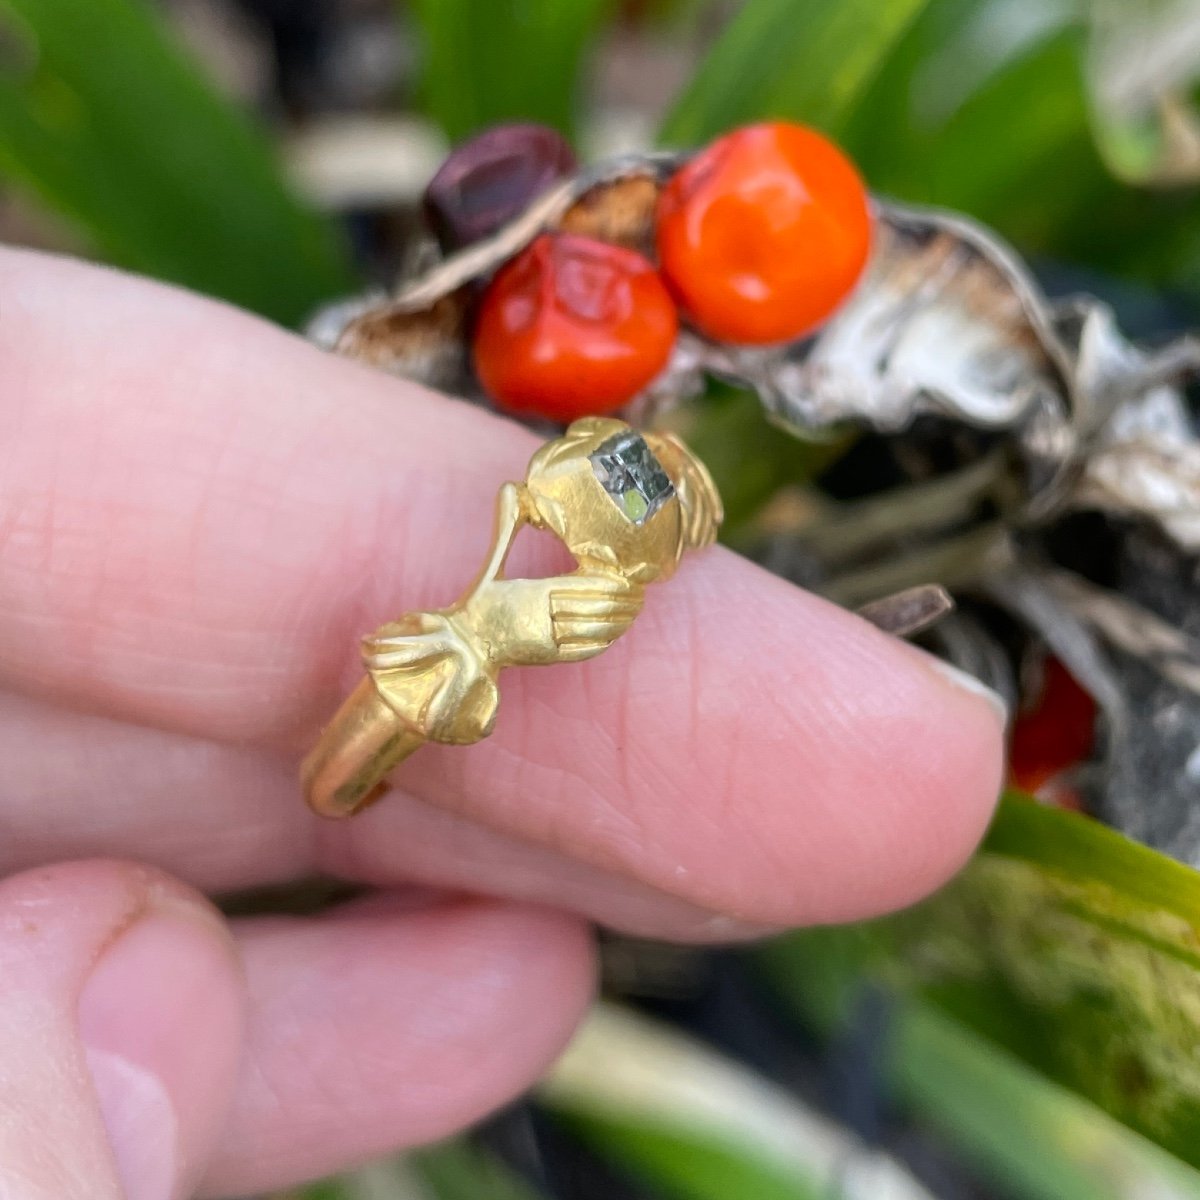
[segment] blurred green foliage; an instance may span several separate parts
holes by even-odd
[[[1126,1200],[1158,1178],[1162,1195],[1200,1196],[1200,1175],[1150,1145],[1154,1141],[1188,1164],[1200,1165],[1200,1073],[1194,1064],[1200,1014],[1200,875],[1090,820],[1015,797],[1005,800],[978,858],[952,886],[912,911],[856,927],[802,932],[787,936],[758,952],[767,973],[804,1018],[831,1035],[846,1026],[869,993],[886,999],[893,1012],[884,1060],[895,1094],[931,1119],[971,1155],[1001,1174],[1016,1195],[1036,1200]],[[1128,1134],[1100,1109],[1151,1139]]]
[[[551,125],[570,138],[580,132],[582,65],[603,19],[612,6],[611,0],[473,0],[407,0],[405,7],[415,17],[420,36],[423,65],[419,92],[424,109],[455,142],[497,121],[532,120]]]
[[[742,1146],[719,1143],[709,1131],[659,1126],[640,1120],[620,1120],[613,1116],[591,1115],[565,1120],[565,1125],[619,1169],[650,1184],[663,1200],[835,1200],[825,1187],[799,1179],[794,1171],[784,1170]]]
[[[765,117],[797,117],[835,135],[854,109],[857,100],[908,23],[924,8],[927,0],[841,0],[837,3],[817,3],[794,0],[748,0],[739,9],[665,119],[661,140],[672,146],[698,145],[735,125]]]
[[[465,1139],[451,1139],[413,1152],[399,1159],[381,1163],[363,1172],[320,1181],[275,1199],[280,1200],[545,1200],[542,1193],[522,1179],[495,1155]]]
[[[725,511],[722,539],[735,545],[745,526],[782,487],[807,482],[841,454],[848,444],[848,437],[837,436],[821,440],[802,440],[763,420],[761,404],[756,396],[722,383],[712,383],[680,431],[710,471],[721,495]]]
[[[320,301],[348,289],[353,281],[331,228],[296,200],[282,178],[269,142],[246,117],[221,100],[175,44],[145,0],[0,0],[0,173],[35,190],[47,203],[76,222],[98,251],[115,263],[217,295],[285,322],[298,322]]]
[[[428,1194],[428,1200],[517,1200],[540,1200],[541,1194],[521,1179],[495,1156],[465,1141],[451,1140],[416,1152],[410,1157],[409,1166]]]
[[[861,165],[874,189],[901,199],[960,208],[993,225],[1025,250],[1176,289],[1200,308],[1200,204],[1195,186],[1141,188],[1112,173],[1114,154],[1141,164],[1157,142],[1146,121],[1126,127],[1099,118],[1088,85],[1091,5],[1039,0],[750,0],[739,6],[664,120],[662,138],[670,144],[694,144],[741,121],[767,116],[800,118],[837,134]],[[28,187],[76,223],[99,252],[115,262],[204,290],[292,323],[351,284],[343,252],[327,225],[290,194],[265,136],[216,94],[166,33],[149,0],[0,0],[0,175]],[[454,140],[499,119],[533,119],[579,134],[588,68],[599,35],[621,10],[613,0],[399,0],[420,41],[420,104]],[[671,22],[691,36],[709,0],[675,0],[646,6],[657,22]]]

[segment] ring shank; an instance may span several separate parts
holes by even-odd
[[[321,734],[317,743],[302,764],[301,781],[307,803],[318,814],[327,817],[347,817],[372,803],[385,792],[387,775],[426,741],[423,735],[407,723],[382,699],[370,676],[362,680]]]

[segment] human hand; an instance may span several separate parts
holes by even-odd
[[[986,700],[940,673],[922,654],[718,547],[686,560],[670,585],[651,590],[636,630],[592,663],[511,674],[494,737],[469,749],[428,746],[403,767],[390,797],[350,822],[320,822],[300,802],[298,759],[359,674],[358,636],[400,610],[440,605],[456,595],[489,549],[488,516],[498,480],[520,477],[536,440],[516,425],[318,352],[297,338],[221,306],[101,270],[32,254],[0,251],[0,977],[0,1193],[8,1200],[137,1200],[240,1194],[288,1183],[459,1128],[524,1088],[561,1048],[590,998],[593,967],[588,920],[663,939],[728,940],[773,927],[864,917],[909,903],[946,879],[978,841],[1000,782],[1000,719]],[[372,896],[317,917],[224,920],[201,898],[321,871],[370,886]],[[512,573],[555,574],[541,545]]]

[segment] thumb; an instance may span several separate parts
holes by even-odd
[[[195,1186],[223,1123],[236,1076],[243,1015],[243,987],[233,945],[220,917],[201,897],[156,871],[128,864],[96,861],[67,864],[23,873],[0,882],[0,1195],[9,1200],[182,1200]]]

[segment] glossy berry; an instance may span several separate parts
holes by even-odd
[[[1017,717],[1012,727],[1010,753],[1010,775],[1014,786],[1035,794],[1066,770],[1086,760],[1093,751],[1097,710],[1095,702],[1057,658],[1048,657],[1044,665],[1041,692],[1031,706]]]
[[[532,123],[517,123],[494,126],[454,148],[424,191],[425,218],[446,250],[454,250],[490,235],[526,208],[528,204],[576,168],[576,160],[569,144],[552,128]]]
[[[478,312],[474,338],[475,369],[482,385],[498,404],[512,411],[567,422],[583,415],[608,413],[622,406],[646,386],[665,366],[677,333],[676,306],[651,263],[634,251],[580,236],[560,233],[542,235],[498,272],[485,291]]]
[[[689,318],[701,331],[718,340],[746,344],[778,343],[806,334],[828,318],[854,287],[868,259],[871,231],[868,196],[857,171],[841,151],[819,133],[800,125],[781,122],[746,126],[718,139],[678,171],[665,186],[658,204],[656,233],[661,272]]]

